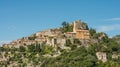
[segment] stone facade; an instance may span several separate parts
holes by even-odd
[[[106,53],[101,52],[97,52],[96,55],[99,61],[100,59],[102,62],[106,62],[107,60]]]
[[[50,36],[57,36],[61,34],[62,34],[61,30],[58,28],[54,29],[51,29],[43,31],[37,32],[36,35],[37,37]]]
[[[87,25],[86,24],[81,22],[82,21],[74,21],[73,26],[73,32],[68,32],[67,31],[66,36],[75,38],[80,39],[90,39],[90,34],[88,28],[87,30]]]
[[[90,39],[90,35],[88,30],[77,30],[76,33],[76,38],[81,39]]]
[[[63,35],[60,29],[58,28],[55,29],[50,29],[45,31],[37,32],[36,34],[37,38],[35,40],[39,42],[45,42],[47,45],[54,46],[57,44],[64,44],[66,42],[63,40],[66,40],[60,37]]]
[[[76,33],[72,32],[68,32],[64,34],[66,35],[65,36],[68,38],[76,38]]]
[[[114,59],[118,59],[118,55],[114,53],[113,55],[112,53],[112,58]]]

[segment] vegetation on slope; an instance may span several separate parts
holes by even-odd
[[[73,25],[69,24],[68,22],[64,21],[63,23],[62,21],[62,25],[61,29],[63,33],[68,32],[72,32],[73,30]]]

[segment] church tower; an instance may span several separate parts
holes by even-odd
[[[73,26],[73,31],[75,34],[78,29],[78,26],[80,21],[74,21]]]
[[[76,22],[74,20],[73,27],[73,32],[76,33]]]

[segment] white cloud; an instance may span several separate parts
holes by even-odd
[[[0,45],[5,44],[7,44],[11,42],[12,41],[0,41]]]
[[[105,21],[119,21],[120,19],[120,18],[112,18],[108,19],[105,19]]]
[[[113,24],[115,25],[111,25],[101,26],[97,27],[97,31],[100,32],[108,32],[109,31],[120,30],[120,24]]]

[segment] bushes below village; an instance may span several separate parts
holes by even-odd
[[[1,52],[0,56],[2,53],[3,52],[5,52],[5,56],[8,57],[9,57],[7,61],[5,63],[1,64],[0,65],[8,65],[12,62],[16,62],[21,65],[24,66],[25,66],[30,63],[31,64],[34,66],[37,65],[41,65],[41,67],[62,67],[60,66],[65,67],[105,67],[109,66],[110,67],[114,66],[115,67],[119,67],[120,63],[119,59],[120,58],[116,59],[109,58],[109,56],[111,56],[113,51],[114,52],[120,53],[120,48],[116,46],[115,47],[114,41],[110,41],[108,46],[107,43],[104,43],[104,45],[95,44],[93,45],[89,45],[89,47],[87,48],[83,46],[82,46],[78,48],[74,47],[76,48],[70,51],[69,52],[65,50],[61,51],[61,55],[57,57],[43,57],[43,55],[48,54],[54,53],[52,52],[54,51],[52,47],[44,45],[45,44],[38,44],[34,45],[36,44],[29,45],[25,47],[21,46],[18,48],[8,48],[0,47],[0,54]],[[99,62],[96,56],[96,52],[98,52],[98,51],[102,52],[106,52],[107,53],[108,59],[108,61],[104,63],[100,61]],[[110,48],[108,49],[103,50],[105,47],[106,46]],[[11,54],[9,53],[10,51],[11,53]]]

